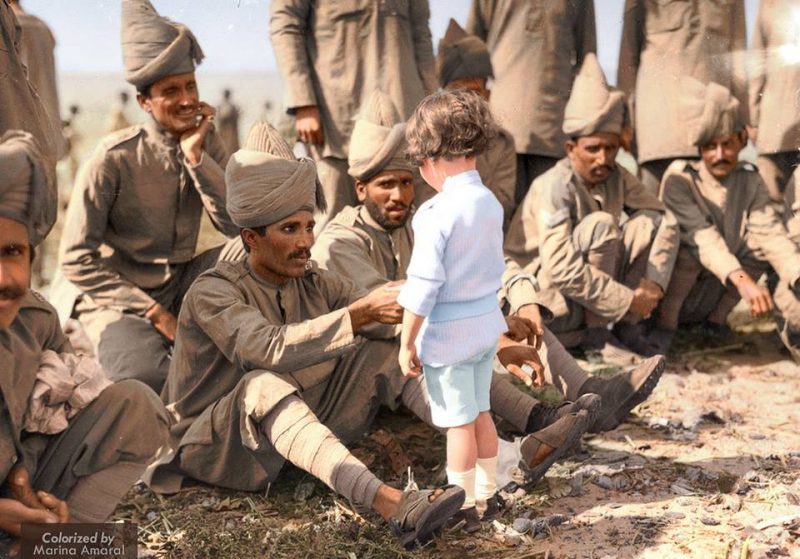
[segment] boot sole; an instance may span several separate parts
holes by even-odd
[[[666,367],[666,358],[663,356],[657,356],[658,360],[652,370],[647,376],[639,388],[626,400],[621,403],[614,412],[608,415],[606,419],[601,422],[597,425],[593,425],[592,432],[601,432],[610,431],[626,420],[631,410],[648,398],[657,385]]]
[[[426,546],[433,540],[437,532],[444,526],[446,522],[460,510],[464,502],[464,494],[460,488],[452,487],[433,501],[428,508],[420,517],[414,529],[406,531],[402,531],[393,519],[390,524],[402,546],[407,550],[412,551]]]
[[[532,468],[528,467],[524,460],[520,461],[519,465],[519,469],[523,472],[524,482],[518,485],[527,491],[534,487],[552,465],[556,461],[569,453],[594,421],[596,417],[597,410],[581,410],[578,414],[575,422],[565,441],[558,447],[541,463]]]

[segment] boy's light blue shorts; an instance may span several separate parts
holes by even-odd
[[[490,390],[494,357],[496,353],[496,346],[473,357],[451,365],[438,367],[422,364],[429,394],[433,425],[441,428],[454,427],[471,423],[477,418],[479,413],[490,409]]]

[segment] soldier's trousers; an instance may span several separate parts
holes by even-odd
[[[659,328],[675,331],[681,325],[707,320],[724,325],[728,315],[740,300],[739,292],[731,285],[724,285],[699,262],[686,247],[681,247],[669,286],[658,310],[657,323]],[[783,343],[789,350],[796,361],[800,362],[800,302],[786,283],[779,278],[767,263],[756,259],[746,248],[742,253],[736,255],[746,272],[757,282],[764,273],[768,274],[767,284],[772,295],[775,306],[774,314],[778,327],[778,332]]]
[[[356,195],[354,179],[348,175],[348,160],[331,157],[322,157],[320,148],[312,147],[311,152],[313,157],[317,164],[317,171],[320,183],[328,208],[323,212],[318,212],[315,216],[315,234],[321,232],[327,222],[331,220],[346,206],[354,206],[359,203]]]
[[[653,240],[661,224],[662,214],[654,211],[642,210],[635,213],[620,228],[613,216],[605,212],[592,212],[573,229],[573,241],[582,253],[586,262],[616,279],[632,289],[637,286],[646,273],[648,257]],[[610,323],[609,319],[591,313],[580,304],[558,293],[552,307],[555,317],[549,326],[567,348],[582,343],[584,327],[602,327]],[[544,269],[536,276],[544,292],[555,290]]]
[[[161,389],[168,373],[171,359],[172,344],[155,329],[147,318],[108,307],[98,307],[89,299],[84,297],[76,305],[75,314],[94,346],[97,358],[111,380],[135,379],[145,383],[158,393]],[[172,277],[168,282],[157,288],[145,291],[158,302],[177,317],[184,295],[198,275],[216,264],[223,247],[217,247],[199,255],[189,262],[175,267]],[[235,240],[228,243],[239,242]]]
[[[160,447],[168,443],[168,420],[162,403],[153,391],[139,382],[129,380],[110,385],[90,404],[71,419],[66,430],[56,435],[25,434],[22,440],[23,463],[29,473],[32,487],[36,490],[44,490],[67,502],[74,522],[103,522],[113,511],[119,501],[137,480]]]

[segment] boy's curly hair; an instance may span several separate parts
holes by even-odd
[[[486,151],[490,143],[497,135],[497,127],[487,103],[479,94],[463,89],[458,89],[453,91],[444,91],[432,94],[421,101],[408,121],[406,129],[406,138],[408,145],[406,156],[414,165],[419,166],[423,160],[442,158],[449,160],[459,157],[474,157]]]

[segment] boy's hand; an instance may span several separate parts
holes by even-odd
[[[418,357],[416,348],[414,345],[408,346],[403,346],[401,345],[398,358],[401,370],[404,376],[413,378],[422,375],[422,368],[421,363]]]

